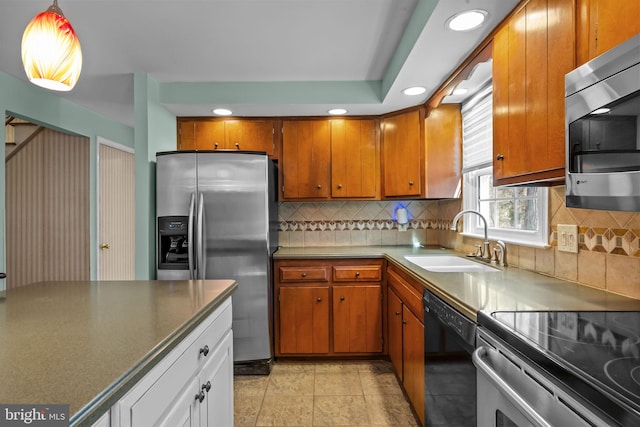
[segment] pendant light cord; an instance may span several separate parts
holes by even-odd
[[[59,8],[57,0],[53,0],[53,4],[47,9],[48,12],[52,12],[57,14],[61,16],[65,16],[64,15],[61,9]]]

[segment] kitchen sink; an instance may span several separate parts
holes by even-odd
[[[469,259],[456,256],[446,255],[423,255],[419,256],[404,256],[408,261],[422,268],[432,272],[499,272],[500,270],[489,265],[483,264]]]

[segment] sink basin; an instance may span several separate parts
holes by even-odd
[[[460,257],[447,255],[424,255],[420,256],[404,256],[408,261],[426,270],[434,272],[499,272],[500,270],[491,266]]]

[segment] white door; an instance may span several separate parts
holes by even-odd
[[[135,276],[135,157],[132,149],[103,139],[98,137],[99,192],[98,197],[98,267],[97,276],[99,280],[133,280]]]

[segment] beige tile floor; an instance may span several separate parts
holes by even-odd
[[[404,396],[389,362],[383,361],[356,361],[352,362],[323,362],[319,363],[281,362],[274,364],[270,376],[234,376],[234,395],[235,427],[258,426],[282,427],[287,426],[304,427],[327,426],[378,426],[417,427],[418,424],[408,403]]]

